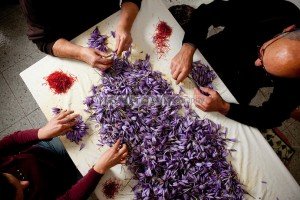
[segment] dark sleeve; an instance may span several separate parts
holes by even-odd
[[[141,4],[142,0],[122,0],[122,3],[129,2],[131,2],[137,5],[139,9],[141,6]]]
[[[230,109],[227,115],[227,117],[247,125],[262,129],[266,129],[270,128],[279,127],[283,121],[289,118],[292,111],[296,108],[300,101],[299,99],[299,95],[295,94],[296,91],[287,90],[274,88],[274,90],[270,97],[268,101],[262,104],[262,106],[258,107],[246,105],[231,104]]]
[[[3,138],[0,142],[0,153],[1,155],[12,154],[16,152],[18,152],[29,147],[34,144],[35,144],[40,141],[38,138],[38,129],[31,129],[33,130],[20,131],[14,132],[14,133]]]
[[[97,173],[93,168],[89,170],[89,172],[74,185],[73,185],[71,189],[67,191],[64,195],[56,199],[59,200],[86,200],[95,189],[100,180],[103,175],[98,173]]]
[[[29,40],[36,44],[39,50],[47,54],[53,55],[52,48],[56,40],[55,38],[50,38],[47,34],[43,25],[42,18],[39,13],[41,9],[42,10],[37,2],[33,3],[32,0],[20,0],[20,2],[21,8],[26,19],[28,27],[27,34]]]
[[[190,21],[187,26],[185,34],[183,41],[183,43],[190,43],[196,46],[197,46],[202,43],[206,39],[208,31],[208,29],[211,25],[218,26],[226,26],[227,22],[231,20],[234,11],[234,7],[231,2],[232,1],[220,1],[216,0],[209,4],[202,4],[193,12],[192,17]]]

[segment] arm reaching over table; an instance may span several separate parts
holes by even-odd
[[[115,144],[100,157],[92,169],[90,169],[88,173],[81,179],[68,191],[62,196],[57,199],[62,200],[82,200],[87,199],[94,190],[105,172],[112,167],[118,164],[125,164],[128,153],[127,147],[124,143],[121,147],[121,143],[119,139]]]
[[[174,80],[176,80],[177,85],[178,84],[181,82],[188,76],[192,69],[193,56],[196,49],[193,45],[186,43],[184,43],[181,49],[172,60],[171,63],[171,73]]]
[[[215,91],[207,87],[200,87],[200,89],[208,95],[205,95],[200,92],[199,89],[195,88],[194,90],[195,102],[196,107],[206,112],[216,111],[221,113],[221,114],[225,115],[229,112],[230,106],[231,105],[222,99],[222,98],[217,91]]]
[[[71,40],[80,34],[101,21],[115,12],[119,9],[119,0],[105,1],[94,0],[76,1],[67,0],[63,1],[55,0],[47,0],[42,2],[31,0],[20,0],[20,4],[27,21],[28,27],[27,35],[29,39],[33,41],[42,52],[55,56],[63,58],[75,59],[86,63],[103,71],[110,67],[112,64],[112,59],[106,54],[94,49],[85,47],[72,43]],[[117,45],[116,49],[119,54],[130,47],[132,40],[130,32],[133,23],[141,5],[141,0],[123,0],[121,4],[121,15],[116,32]]]
[[[41,141],[50,140],[58,136],[62,135],[72,128],[76,123],[75,119],[78,115],[71,111],[64,110],[58,115],[54,117],[43,127],[39,129],[35,129],[23,131],[18,131],[3,138],[0,142],[0,155],[6,155],[22,151]]]
[[[58,57],[65,58],[69,58],[79,60],[84,62],[92,66],[93,67],[97,68],[102,71],[104,71],[109,68],[112,64],[112,60],[109,56],[109,55],[96,49],[91,48],[87,47],[83,47],[72,43],[65,39],[58,39],[54,44],[52,49],[53,51],[53,55]]]
[[[292,111],[299,105],[300,99],[299,92],[297,93],[300,82],[300,62],[299,55],[300,47],[299,43],[300,33],[299,29],[300,25],[300,9],[292,3],[287,1],[276,1],[262,0],[240,1],[236,0],[222,1],[216,0],[208,4],[202,4],[193,12],[192,17],[187,26],[182,47],[178,54],[173,58],[171,66],[173,78],[179,83],[185,79],[191,70],[192,57],[197,47],[201,53],[227,87],[239,104],[225,102],[222,98],[219,93],[208,88],[200,88],[207,95],[201,94],[200,90],[195,90],[196,106],[200,109],[207,112],[216,111],[221,113],[232,119],[244,124],[258,128],[272,128],[280,126],[283,121],[289,118]],[[260,89],[265,87],[272,87],[273,91],[269,98],[261,105],[251,105],[252,100]],[[223,26],[223,30],[209,37],[208,34],[209,27]]]
[[[121,14],[118,25],[116,31],[116,44],[115,51],[116,49],[118,55],[120,55],[123,51],[128,50],[132,42],[131,31],[132,26],[135,19],[139,10],[139,9],[138,5],[132,2],[128,2],[124,1],[121,6]]]
[[[215,2],[215,1],[209,4],[202,4],[193,12],[192,17],[190,21],[187,26],[186,32],[183,40],[183,44],[180,50],[177,54],[172,60],[171,65],[171,71],[173,79],[176,80],[177,85],[184,80],[189,74],[192,68],[193,55],[200,44],[205,42],[208,31],[209,25],[226,25],[229,18],[227,14],[231,12],[231,8],[232,7],[228,6],[229,2],[224,3],[221,1]],[[217,9],[220,12],[212,12]]]

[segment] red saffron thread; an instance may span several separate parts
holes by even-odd
[[[65,93],[70,89],[73,84],[77,79],[77,77],[70,75],[66,74],[62,71],[55,71],[45,78],[51,90],[54,91],[55,94],[60,94]]]
[[[106,181],[103,185],[103,187],[102,191],[106,197],[107,198],[111,199],[115,197],[115,196],[119,191],[121,185],[120,184],[120,183],[115,180],[110,179]]]
[[[172,33],[172,28],[164,21],[162,21],[160,20],[156,27],[155,34],[153,37],[153,41],[156,47],[156,51],[160,58],[161,57],[167,52],[170,50],[169,45],[169,39]]]

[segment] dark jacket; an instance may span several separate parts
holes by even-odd
[[[238,99],[239,104],[231,104],[230,110],[227,117],[245,124],[259,128],[270,128],[280,126],[282,122],[290,117],[290,112],[300,104],[300,79],[291,79],[276,77],[268,74],[260,67],[257,67],[253,64],[258,57],[258,47],[279,33],[285,28],[291,25],[296,24],[299,28],[300,22],[300,11],[295,5],[289,2],[281,0],[248,0],[244,1],[236,0],[231,0],[227,1],[215,1],[207,5],[203,4],[193,13],[193,17],[187,29],[183,42],[192,43],[197,47],[214,69],[234,96]],[[268,87],[266,86],[275,87],[268,101],[264,102],[262,106],[258,107],[249,105],[249,103],[261,87]],[[211,25],[225,27],[223,31],[209,38],[206,37],[208,29]]]
[[[120,9],[119,0],[87,0],[83,1],[65,0],[20,0],[21,7],[27,20],[28,28],[27,34],[28,38],[34,42],[42,52],[53,55],[52,48],[56,40],[63,38],[68,40],[72,39],[109,16]],[[134,2],[139,8],[142,0],[124,0],[121,2]]]

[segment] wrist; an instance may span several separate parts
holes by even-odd
[[[219,111],[221,114],[226,115],[227,115],[228,111],[229,113],[230,108],[230,104],[229,103],[224,101],[224,102],[220,110]]]
[[[138,6],[134,3],[130,2],[123,2],[121,6],[121,14],[117,29],[122,30],[128,32],[130,32],[134,21],[139,10]]]
[[[45,133],[43,129],[44,128],[40,128],[38,131],[38,139],[40,140],[44,140],[48,139],[45,135]]]
[[[131,25],[127,24],[129,23],[124,22],[124,20],[120,20],[119,25],[118,23],[117,30],[115,31],[119,32],[123,32],[128,33],[131,31]]]
[[[93,168],[97,173],[101,174],[105,174],[106,170],[105,168],[100,166],[94,165]]]
[[[193,56],[194,52],[195,54],[196,48],[194,46],[188,43],[184,43],[182,46],[181,51],[182,51],[186,54],[190,56]]]
[[[77,60],[79,60],[85,62],[86,62],[86,58],[85,60],[86,56],[86,48],[89,48],[87,47],[81,47],[78,52],[78,55]]]

